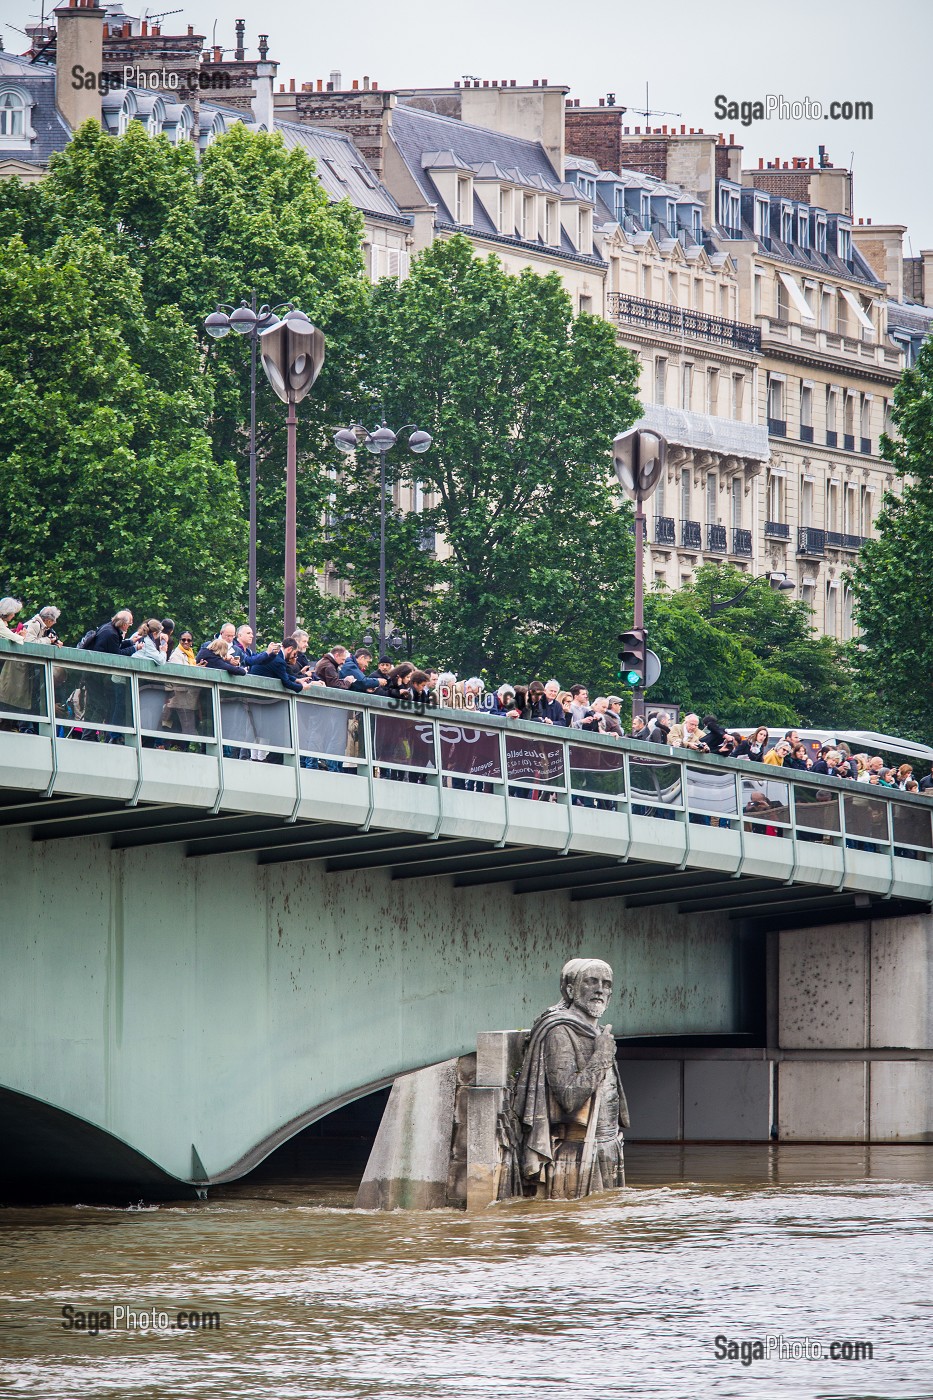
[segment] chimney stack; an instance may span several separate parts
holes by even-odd
[[[237,19],[235,22],[236,42],[234,53],[234,57],[235,61],[244,61],[245,57],[245,49],[244,45],[245,35],[245,19]]]
[[[260,61],[266,62],[269,48],[268,36],[265,32],[258,35],[258,49]]]
[[[99,73],[102,69],[103,51],[104,11],[94,2],[81,5],[62,5],[53,11],[57,26],[56,51],[56,104],[61,115],[73,131],[89,118],[101,122],[101,94],[93,89],[76,88],[71,85],[70,76],[75,65],[81,65],[85,72]]]

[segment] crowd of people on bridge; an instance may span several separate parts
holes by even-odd
[[[250,675],[275,679],[288,691],[302,693],[316,686],[383,695],[406,707],[446,706],[553,726],[713,754],[911,792],[933,792],[933,773],[918,779],[910,763],[888,766],[881,755],[852,751],[845,742],[823,744],[818,751],[792,728],[775,740],[764,724],[747,732],[726,728],[715,715],[689,714],[674,722],[662,708],[635,715],[628,734],[623,723],[624,698],[614,693],[591,698],[587,686],[578,682],[564,688],[557,679],[491,687],[478,675],[459,680],[455,672],[374,655],[370,647],[334,645],[320,657],[309,651],[310,635],[302,629],[259,648],[250,624],[222,623],[214,637],[199,643],[192,630],[177,626],[172,618],[149,618],[136,625],[132,612],[125,608],[84,633],[77,645],[81,650],[144,660],[156,664],[212,669],[231,675]],[[24,606],[18,598],[0,598],[0,639],[62,646],[56,629],[61,610],[47,605],[26,621],[16,621]],[[0,711],[29,710],[23,668],[0,669]],[[194,730],[183,704],[167,705],[167,727],[181,741]],[[88,727],[83,737],[97,739],[107,735]],[[4,718],[2,728],[17,723]]]

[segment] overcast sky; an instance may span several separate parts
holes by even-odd
[[[255,53],[257,32],[270,33],[270,57],[280,62],[279,80],[310,81],[339,68],[346,84],[367,74],[382,87],[449,84],[465,75],[527,82],[541,77],[568,86],[584,106],[613,91],[621,105],[643,104],[647,81],[651,108],[666,109],[651,125],[677,120],[707,131],[734,133],[747,147],[743,163],[816,154],[823,143],[834,165],[854,164],[856,217],[906,224],[913,252],[933,247],[933,175],[930,71],[933,52],[933,0],[781,0],[773,5],[721,0],[666,0],[656,4],[619,0],[610,5],[567,5],[564,0],[405,0],[347,0],[335,5],[295,0],[193,0],[163,22],[165,32],[180,32],[190,23],[223,46],[233,47],[235,17],[247,20],[247,52]],[[730,101],[764,101],[770,93],[796,103],[809,98],[827,110],[833,100],[873,103],[873,120],[757,121],[747,127],[714,115],[718,94]],[[0,14],[20,27],[39,9],[40,0],[2,0]],[[5,27],[4,46],[18,52],[23,37]],[[151,15],[175,7],[171,0],[153,0]],[[133,0],[122,0],[128,14],[146,14]]]

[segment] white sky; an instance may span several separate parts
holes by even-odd
[[[164,32],[180,32],[190,22],[211,41],[216,20],[217,43],[232,49],[236,16],[247,20],[247,53],[254,53],[257,33],[270,33],[270,57],[280,62],[279,80],[311,81],[340,68],[345,85],[367,74],[382,87],[447,85],[464,75],[529,82],[537,77],[568,86],[585,106],[612,90],[621,105],[644,104],[645,82],[649,83],[651,107],[679,113],[678,124],[733,134],[746,145],[743,165],[757,165],[759,157],[815,156],[821,142],[834,165],[854,164],[856,217],[908,225],[905,253],[933,247],[933,126],[930,77],[933,54],[933,0],[778,0],[773,5],[734,0],[616,0],[612,5],[569,5],[563,0],[407,0],[344,0],[339,4],[284,0],[193,0],[163,22]],[[832,100],[870,101],[875,108],[872,121],[764,121],[748,127],[715,118],[714,102],[720,92],[729,100],[765,100],[768,94],[782,95],[790,102],[811,98],[827,109]],[[39,10],[40,0],[0,0],[0,18],[20,27]],[[26,42],[14,30],[3,28],[4,46],[17,53]],[[152,0],[150,14],[176,8],[172,0]],[[123,0],[128,14],[147,13],[135,0]],[[652,126],[676,120],[671,115],[652,118]],[[632,112],[631,125],[644,123]]]

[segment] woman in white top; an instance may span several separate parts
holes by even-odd
[[[136,653],[137,658],[152,660],[159,665],[164,665],[167,659],[165,644],[162,634],[161,622],[157,619],[151,619],[141,625],[135,637]]]
[[[11,597],[0,598],[0,638],[20,644],[24,641],[23,635],[17,633],[9,626],[10,622],[23,607],[22,601]]]

